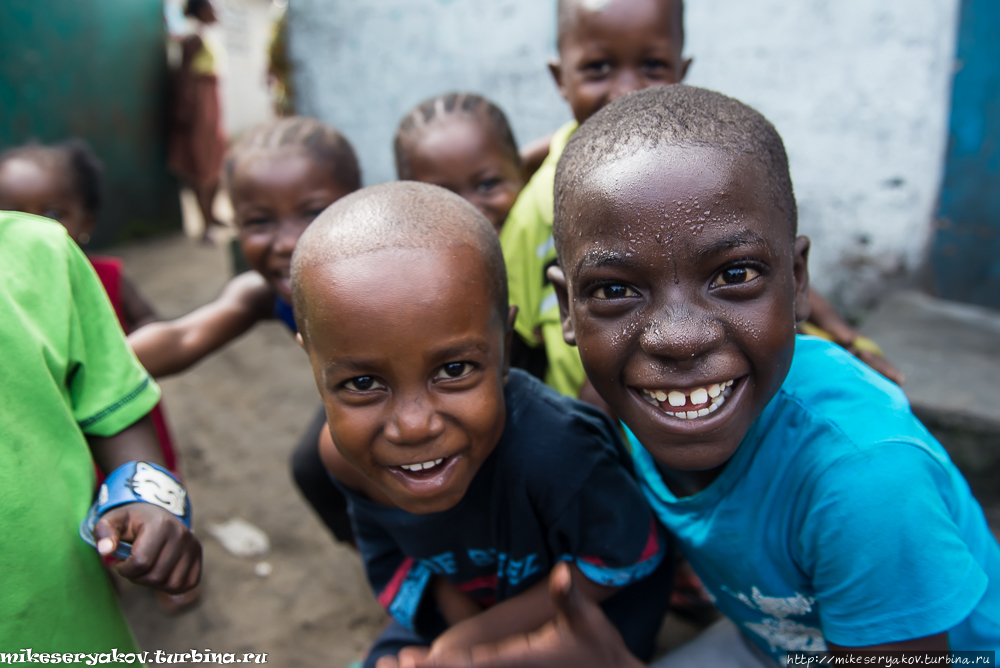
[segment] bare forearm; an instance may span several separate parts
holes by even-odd
[[[510,636],[533,631],[555,618],[557,611],[550,595],[548,581],[543,580],[524,592],[451,627],[434,642],[434,649],[470,648],[475,645],[494,643]],[[584,596],[595,602],[601,602],[616,592],[618,588],[606,587],[593,583],[580,573],[576,566],[571,565],[570,570],[574,581]]]
[[[155,379],[184,371],[207,356],[247,331],[256,320],[248,317],[219,315],[196,312],[175,321],[150,323],[129,335],[128,341],[140,362]]]
[[[165,466],[162,453],[158,443],[156,432],[152,420],[147,415],[117,434],[107,437],[89,436],[87,437],[95,462],[104,473],[109,473],[128,461],[143,461]]]
[[[548,592],[548,582],[543,580],[527,591],[520,594],[474,616],[452,626],[434,642],[435,649],[446,647],[450,649],[471,647],[475,645],[492,643],[516,634],[535,630],[556,616],[556,611]]]
[[[254,324],[267,316],[274,299],[273,294],[261,277],[254,272],[249,272],[232,280],[217,300],[173,321],[151,323],[133,332],[128,339],[139,360],[152,376],[159,377],[181,372],[244,333]]]

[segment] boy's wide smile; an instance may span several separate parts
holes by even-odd
[[[667,468],[679,471],[720,471],[785,378],[794,348],[796,298],[805,299],[805,239],[793,244],[789,220],[758,194],[770,192],[769,184],[752,162],[713,149],[673,147],[643,151],[593,170],[581,187],[566,198],[561,215],[573,221],[571,230],[560,232],[566,280],[554,280],[561,299],[569,308],[568,337],[578,345],[588,376],[597,390],[653,456]]]
[[[676,418],[689,420],[707,417],[723,406],[727,398],[731,397],[734,380],[728,380],[687,390],[666,388],[660,389],[652,389],[642,388],[638,390],[646,402],[663,410],[666,414]]]

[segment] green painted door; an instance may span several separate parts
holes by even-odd
[[[176,182],[165,168],[166,65],[162,3],[158,0],[3,0],[0,4],[0,150],[34,139],[47,144],[77,137],[87,140],[105,165],[104,205],[91,246],[98,246],[159,231],[181,228]]]

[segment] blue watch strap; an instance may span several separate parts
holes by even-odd
[[[80,535],[83,540],[96,548],[93,531],[98,520],[105,512],[121,505],[138,502],[156,505],[175,515],[190,529],[191,523],[191,508],[187,492],[174,475],[156,464],[132,461],[122,465],[109,474],[99,489],[97,497],[80,526]],[[131,556],[131,545],[120,541],[113,557],[123,560]]]

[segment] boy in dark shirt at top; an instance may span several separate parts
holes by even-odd
[[[493,227],[470,203],[435,185],[399,182],[369,188],[346,197],[322,214],[302,236],[292,262],[294,312],[328,416],[333,446],[321,451],[326,466],[348,496],[358,544],[373,590],[395,620],[370,651],[366,666],[409,645],[431,646],[431,653],[465,647],[540,627],[555,616],[544,580],[555,563],[567,561],[579,588],[592,600],[601,602],[635,654],[648,656],[667,602],[671,572],[664,539],[626,466],[627,455],[608,420],[596,409],[560,396],[526,374],[507,368],[506,353],[516,309],[508,309],[502,254]]]

